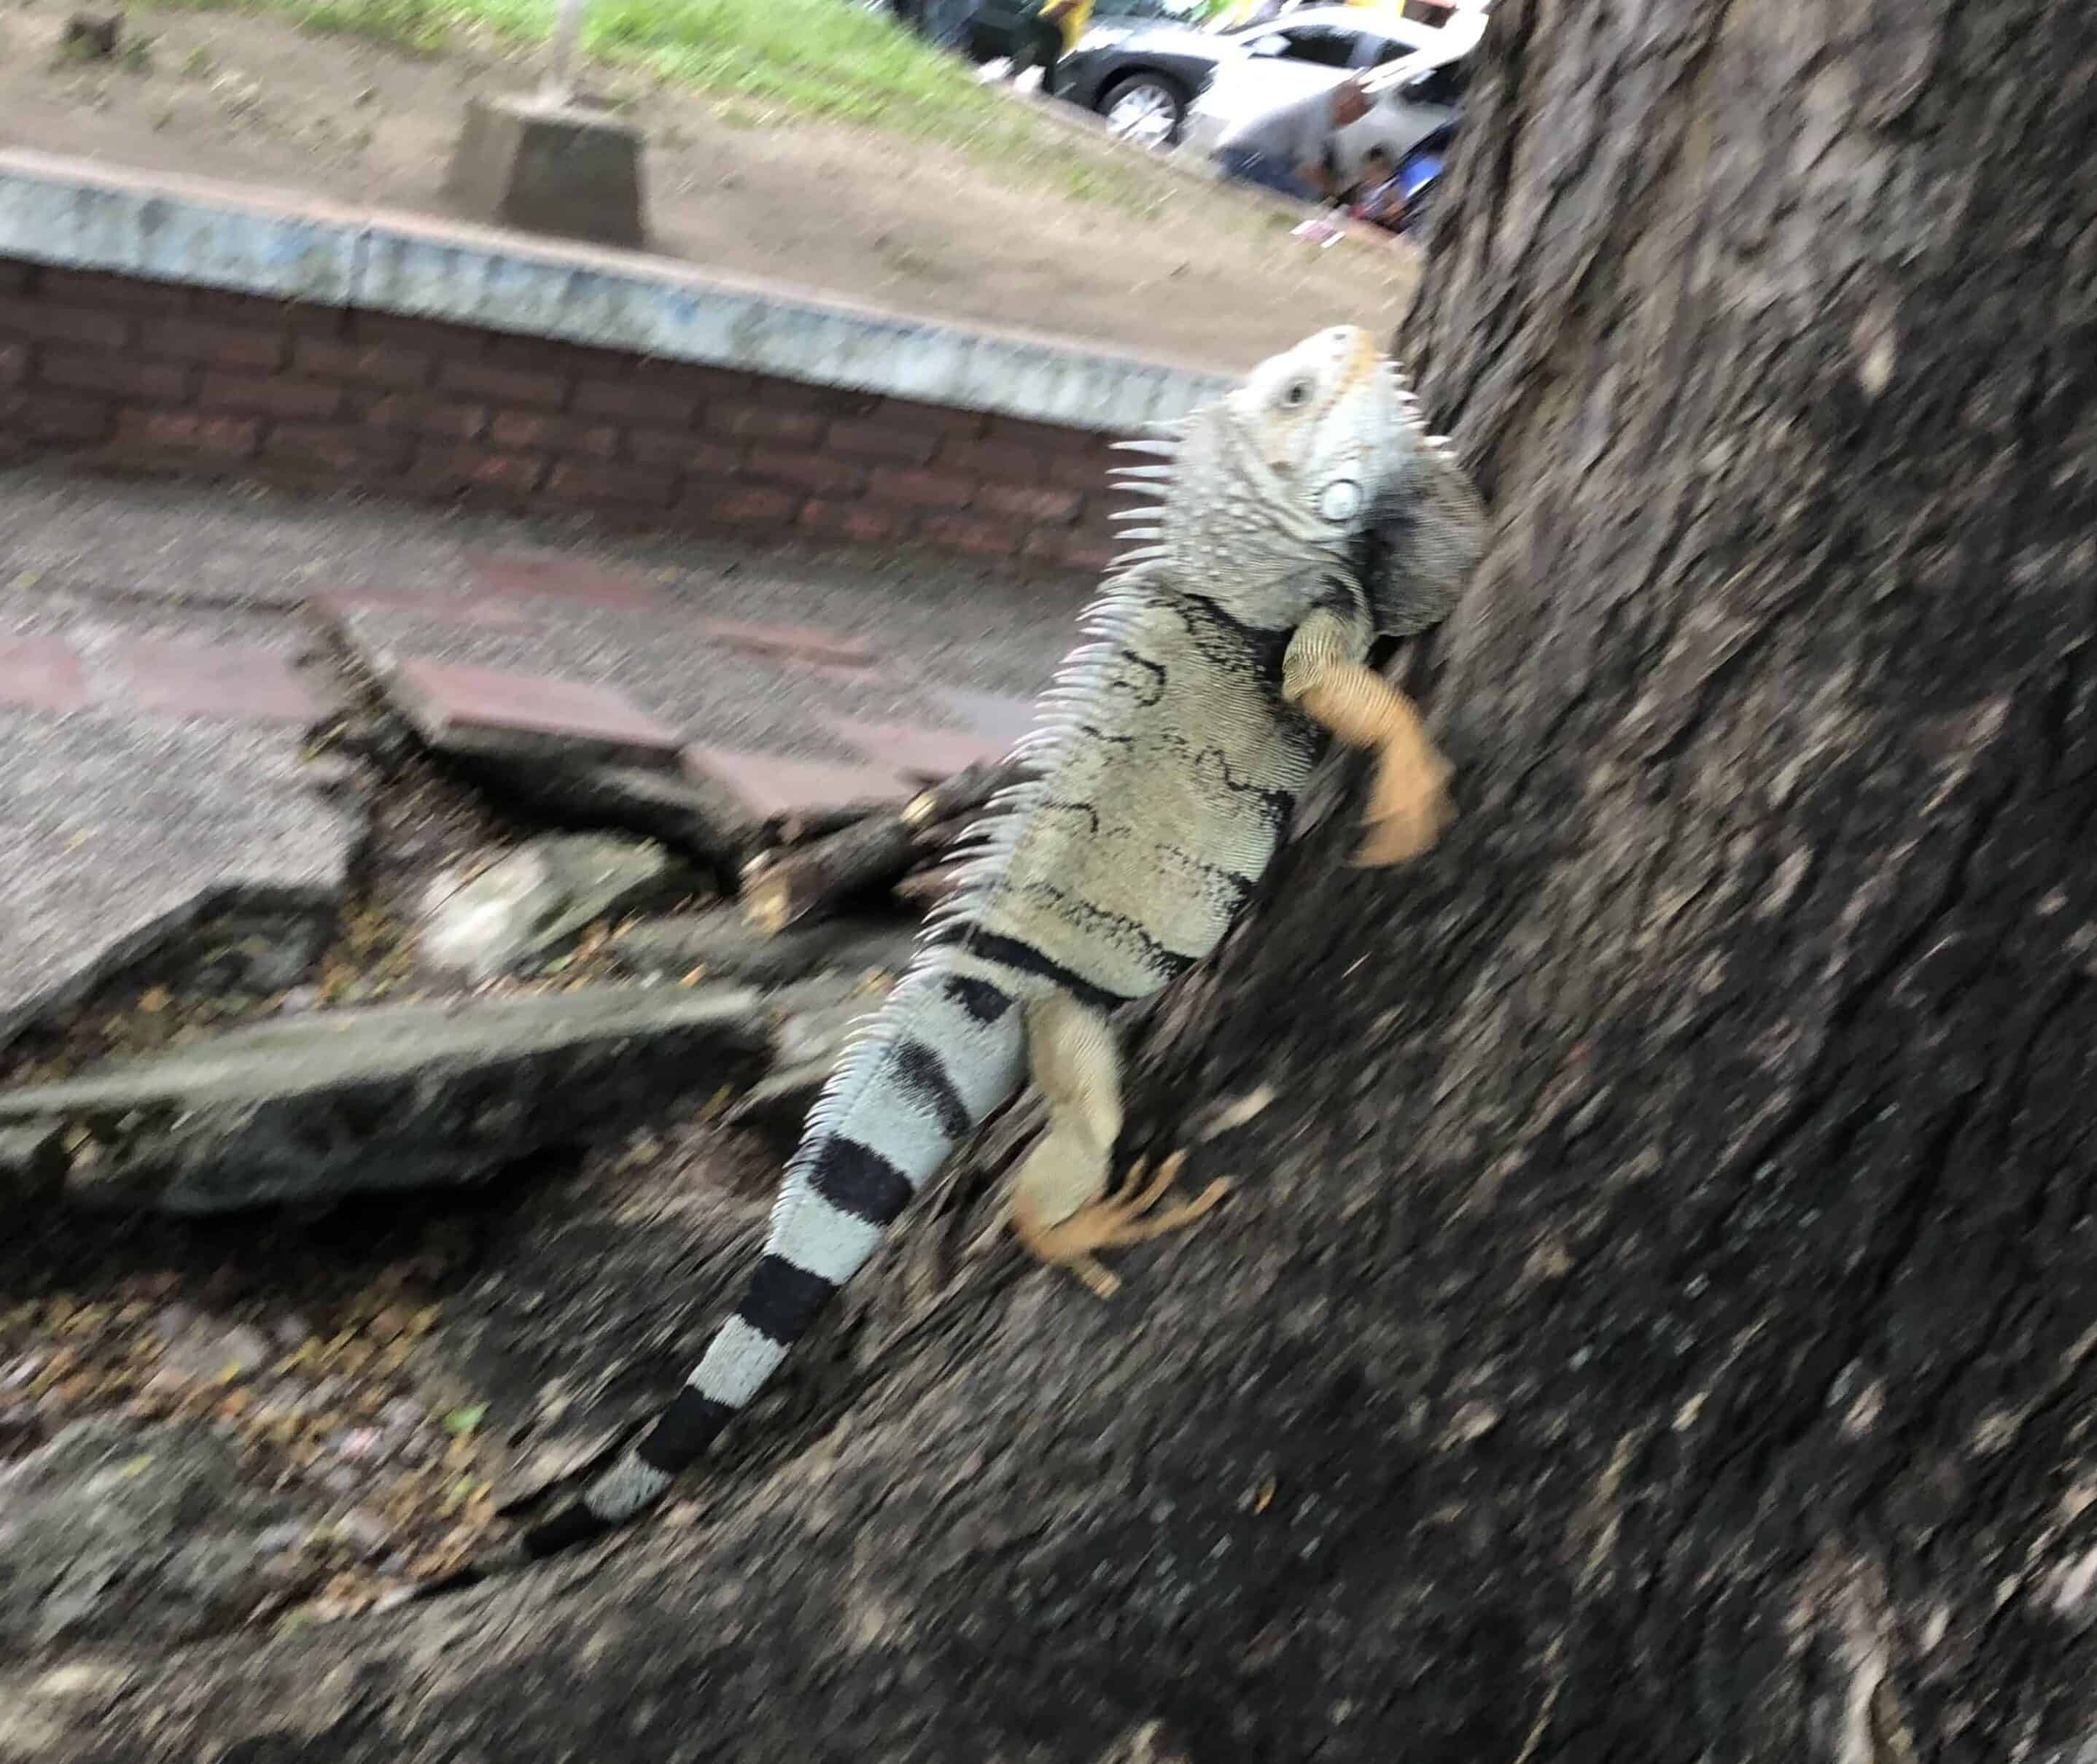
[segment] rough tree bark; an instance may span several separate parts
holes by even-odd
[[[2086,1759],[2095,1745],[2097,1320],[2088,1050],[2097,1034],[2093,663],[2097,26],[2077,0],[1501,0],[1411,347],[1495,501],[1499,535],[1482,576],[1416,673],[1459,767],[1464,819],[1429,863],[1399,878],[1346,873],[1344,813],[1290,850],[1258,923],[1158,1019],[1140,1118],[1159,1145],[1235,1104],[1193,1171],[1245,1179],[1227,1213],[1188,1238],[1127,1254],[1114,1306],[996,1253],[970,1259],[987,1184],[960,1178],[702,1484],[696,1508],[605,1557],[379,1620],[0,1687],[16,1745],[74,1759],[492,1759],[1421,1761]],[[590,1316],[664,1390],[762,1220],[761,1197],[668,1230],[606,1214],[585,1272],[544,1251],[533,1351],[575,1377],[610,1338],[545,1321]]]

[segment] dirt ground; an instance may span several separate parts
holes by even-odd
[[[1048,332],[1204,367],[1236,370],[1324,323],[1353,321],[1387,331],[1410,297],[1416,260],[1410,247],[1345,244],[1324,252],[1288,237],[1285,217],[1144,162],[1116,146],[1043,128],[1040,162],[974,161],[955,149],[846,127],[762,116],[624,73],[593,82],[627,98],[649,142],[646,173],[658,250],[735,274],[776,278],[887,308]],[[151,42],[146,66],[67,63],[55,54],[64,8],[48,1],[0,20],[0,142],[141,168],[211,177],[409,211],[444,212],[440,186],[468,93],[534,84],[532,67],[492,44],[424,59],[247,15],[132,11],[129,28]],[[1084,180],[1110,186],[1111,199],[1085,199],[1069,187]]]

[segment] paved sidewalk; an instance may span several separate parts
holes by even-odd
[[[956,566],[768,553],[663,541],[610,541],[570,527],[212,486],[111,482],[0,471],[0,1036],[13,1032],[208,909],[247,902],[322,912],[340,899],[363,826],[357,803],[300,773],[309,730],[334,716],[347,687],[338,645],[440,722],[519,730],[706,773],[765,815],[908,792],[921,777],[1005,751],[1075,633],[1085,584],[1018,580]]]

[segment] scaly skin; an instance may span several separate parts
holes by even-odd
[[[639,1445],[523,1542],[523,1556],[540,1556],[606,1531],[650,1506],[756,1392],[955,1145],[1031,1077],[1049,1101],[1049,1125],[1013,1183],[1011,1224],[1028,1250],[1109,1295],[1118,1284],[1096,1254],[1188,1225],[1212,1208],[1224,1185],[1166,1207],[1182,1153],[1110,1199],[1112,1152],[1122,1124],[1118,1050],[1107,1013],[1156,992],[1213,950],[1239,915],[1285,834],[1294,804],[1328,736],[1381,755],[1359,863],[1396,863],[1425,850],[1446,824],[1447,771],[1409,702],[1366,664],[1377,637],[1417,630],[1445,615],[1481,549],[1483,511],[1442,445],[1421,431],[1394,370],[1364,331],[1325,331],[1266,363],[1166,440],[1126,444],[1169,461],[1127,475],[1159,493],[1154,523],[1088,615],[1093,640],[1070,657],[1030,741],[1037,775],[1001,804],[965,886],[930,927],[917,963],[843,1059],[791,1162],[751,1285],[681,1393]]]

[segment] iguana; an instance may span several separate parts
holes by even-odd
[[[811,1115],[771,1216],[768,1238],[743,1298],[653,1429],[572,1503],[525,1534],[519,1553],[537,1558],[611,1530],[652,1505],[758,1391],[951,1151],[1031,1076],[1048,1100],[1049,1124],[1016,1174],[1009,1222],[1025,1248],[1109,1297],[1118,1284],[1096,1254],[1188,1226],[1214,1206],[1227,1184],[1165,1207],[1183,1153],[1108,1192],[1122,1110],[1112,1009],[1157,992],[1217,947],[1273,856],[1326,737],[1381,751],[1358,862],[1381,865],[1417,855],[1442,831],[1448,772],[1409,701],[1366,663],[1375,638],[1424,629],[1448,611],[1482,547],[1484,510],[1443,442],[1423,433],[1396,370],[1365,331],[1343,326],[1314,335],[1157,439],[1120,444],[1158,457],[1121,474],[1160,497],[1084,620],[1092,638],[1065,662],[1026,743],[1034,777],[1001,799],[962,886],[930,926],[914,964],[847,1052]]]

